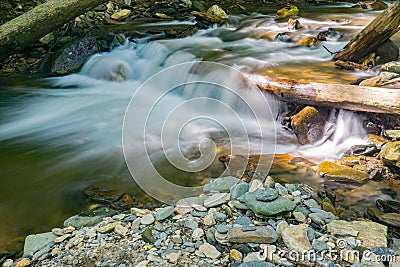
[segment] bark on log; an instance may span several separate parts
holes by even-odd
[[[263,81],[257,80],[257,86],[275,96],[281,101],[310,105],[323,106],[333,108],[340,108],[349,110],[391,114],[400,114],[400,89],[361,86],[337,84],[311,83],[301,83],[287,79],[274,79],[266,77]]]
[[[101,4],[108,0],[50,0],[45,3],[40,5],[18,17],[0,26],[0,58],[4,58],[8,54],[13,51],[26,48],[30,46],[37,40],[80,15]]]
[[[400,30],[400,3],[393,3],[389,8],[379,15],[370,23],[344,47],[344,49],[335,56],[334,59],[339,60],[356,62],[357,63],[362,63],[363,58],[372,52],[376,51],[378,47],[389,40],[389,38]]]

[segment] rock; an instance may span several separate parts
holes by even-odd
[[[252,231],[244,231],[243,232],[242,227],[232,227],[228,233],[228,241],[234,243],[257,243],[268,244],[276,242],[278,238],[278,236],[275,230],[270,226],[258,226]]]
[[[66,234],[62,236],[58,236],[54,241],[56,243],[60,243],[67,239],[67,238],[71,237],[71,234]]]
[[[155,213],[155,218],[157,221],[161,221],[171,216],[174,212],[174,206],[170,206],[163,208],[159,210]]]
[[[321,113],[320,111],[313,107],[307,106],[298,113],[291,118],[291,125],[294,132],[300,144],[307,144],[316,142],[322,138],[324,133],[324,128],[326,121],[326,116]]]
[[[7,259],[3,262],[2,267],[13,267],[14,265],[14,261],[11,259]]]
[[[239,261],[241,261],[243,257],[242,253],[235,249],[231,249],[229,255],[230,260],[234,262]]]
[[[55,239],[58,237],[51,232],[46,232],[48,233],[33,234],[26,237],[24,245],[24,255],[32,255],[36,252],[44,248],[50,244],[55,242]]]
[[[385,265],[380,261],[375,259],[379,259],[379,257],[375,254],[371,252],[369,253],[363,253],[362,258],[360,263],[361,263],[363,267],[385,267]]]
[[[192,205],[198,205],[203,206],[204,204],[204,199],[199,197],[191,197],[183,199],[182,199],[176,202],[175,211],[179,214],[186,214],[192,211],[193,211],[193,209]]]
[[[312,36],[307,36],[309,37],[302,38],[296,41],[296,44],[309,47],[313,47],[318,41],[318,39],[316,37]]]
[[[240,184],[245,184],[243,181],[235,177],[231,176],[225,176],[227,177],[222,177],[213,179],[209,179],[206,183],[203,188],[203,192],[206,194],[215,193],[229,193],[233,187],[234,187]]]
[[[290,8],[286,7],[279,9],[276,13],[276,18],[278,19],[285,18],[291,16],[297,16],[299,12],[298,8],[294,5],[290,5]]]
[[[293,216],[295,219],[297,221],[301,223],[304,223],[307,218],[307,216],[300,212],[293,212]]]
[[[221,254],[214,246],[208,243],[204,243],[199,247],[199,251],[203,253],[206,257],[213,259],[217,259]]]
[[[387,212],[400,213],[400,202],[391,200],[378,199],[377,201],[376,199],[376,206],[383,212]]]
[[[381,149],[381,151],[378,155],[378,156],[382,161],[385,165],[393,166],[398,167],[400,168],[400,141],[396,141],[394,142],[389,142],[384,145]]]
[[[152,214],[148,214],[144,215],[141,219],[141,224],[145,225],[149,225],[153,223],[154,223],[155,220]]]
[[[379,247],[387,247],[387,227],[383,225],[374,222],[360,221],[356,221],[348,222],[341,220],[335,220],[326,225],[327,231],[333,235],[347,238],[351,236],[355,237],[362,242],[361,245],[366,248]]]
[[[220,19],[228,19],[228,16],[224,10],[217,5],[212,5],[207,11],[207,13],[208,15],[218,17]]]
[[[126,18],[131,14],[131,10],[125,9],[123,9],[115,13],[111,16],[112,19],[117,20],[122,20]]]
[[[228,193],[216,193],[207,198],[204,202],[204,206],[207,208],[219,206],[219,205],[227,203],[230,199],[230,194]]]
[[[302,253],[302,252],[313,249],[312,248],[312,247],[309,240],[307,236],[308,228],[309,226],[306,224],[301,224],[297,225],[291,225],[282,232],[282,239],[288,248]]]
[[[328,28],[328,30],[319,32],[317,36],[318,41],[339,41],[343,34],[339,32],[332,29],[333,28]]]
[[[322,210],[319,210],[321,211],[311,213],[308,215],[311,220],[315,223],[320,225],[324,225],[336,219],[336,217],[333,213],[329,212],[326,212]]]
[[[268,202],[275,200],[277,197],[278,199],[278,194],[277,190],[276,190],[269,188],[270,189],[260,190],[259,190],[256,196],[256,199],[257,201]]]
[[[166,257],[171,263],[176,264],[178,263],[180,256],[180,254],[175,252],[167,254],[166,253]]]
[[[214,217],[214,213],[211,213],[209,214],[204,217],[203,224],[206,226],[212,226],[216,224],[215,218]]]
[[[321,177],[323,177],[328,180],[342,182],[352,182],[361,183],[366,181],[369,179],[369,175],[366,173],[359,171],[347,166],[341,165],[328,161],[325,161],[319,164],[317,172]]]
[[[363,86],[368,86],[372,87],[381,85],[381,76],[377,75],[379,76],[376,76],[366,79],[359,83],[361,84],[358,85]]]
[[[199,228],[198,228],[194,230],[192,234],[192,238],[196,240],[202,240],[200,239],[204,236],[204,232],[203,229]]]
[[[99,52],[95,38],[91,37],[85,37],[70,44],[63,48],[54,61],[51,68],[51,73],[58,75],[63,75],[72,73],[77,72],[92,55]]]
[[[380,81],[383,83],[388,82],[390,80],[400,77],[400,74],[391,72],[387,72],[383,71],[378,75],[382,78],[381,79]]]
[[[301,29],[302,27],[302,26],[299,20],[291,18],[289,18],[288,23],[288,29],[290,30],[294,30]]]
[[[396,43],[390,40],[389,40],[379,46],[376,51],[375,62],[376,60],[375,64],[383,64],[397,60],[399,56],[399,48]]]
[[[275,265],[271,263],[265,261],[261,261],[257,260],[258,261],[251,261],[243,262],[243,263],[238,266],[240,267],[275,267]]]
[[[115,222],[104,221],[96,225],[96,231],[98,231],[100,233],[108,233],[114,230],[115,226],[119,223]]]
[[[115,190],[108,188],[100,186],[94,185],[90,185],[83,190],[83,193],[90,199],[96,202],[107,204],[118,200],[118,199],[122,194],[119,192]]]
[[[368,215],[369,216],[374,220],[386,225],[392,226],[398,228],[400,228],[400,213],[384,213],[379,210],[379,209],[374,208],[370,208],[366,210]]]
[[[381,67],[381,71],[393,72],[399,74],[400,74],[400,61],[393,61],[385,64]]]
[[[285,229],[289,227],[289,225],[286,221],[282,220],[281,223],[280,221],[276,227],[276,232],[279,238],[281,237],[282,233]]]
[[[257,216],[263,217],[267,217],[292,211],[296,206],[293,202],[283,197],[279,197],[272,201],[268,202],[258,201],[256,198],[261,190],[255,190],[257,191],[247,193],[240,198],[240,201],[244,202]]]
[[[123,236],[127,235],[129,231],[128,228],[125,227],[120,224],[117,224],[114,229],[115,232],[120,235]]]
[[[30,262],[32,261],[26,258],[22,258],[15,266],[16,267],[23,267],[31,265],[32,262]]]
[[[373,10],[383,10],[388,8],[388,6],[385,2],[378,0],[375,1],[370,4],[370,5]]]
[[[152,232],[152,228],[150,227],[146,227],[141,234],[142,239],[146,242],[151,244],[156,242],[156,240],[153,235]]]

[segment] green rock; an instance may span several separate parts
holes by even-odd
[[[89,226],[93,226],[102,221],[103,218],[115,215],[116,212],[114,210],[104,209],[99,209],[101,210],[83,212],[77,215],[75,215],[71,217],[64,221],[64,227],[68,227],[71,226],[78,229],[84,227]]]
[[[152,227],[148,227],[146,228],[145,228],[141,234],[142,239],[146,242],[151,244],[157,241],[156,240],[153,236],[152,233],[153,228]]]
[[[290,5],[290,8],[286,7],[279,9],[276,13],[276,18],[280,19],[283,18],[291,16],[295,16],[298,15],[299,11],[297,7],[294,5]]]
[[[240,183],[236,185],[231,189],[231,200],[235,200],[239,198],[241,196],[248,192],[249,188],[249,184],[245,183]]]
[[[256,196],[256,200],[265,202],[269,202],[275,200],[278,196],[278,191],[270,188],[269,189],[261,190],[260,189]]]
[[[54,242],[57,237],[56,235],[55,235],[51,232],[46,232],[48,233],[33,234],[26,237],[24,245],[24,255],[32,255],[36,252],[42,249],[51,243]]]
[[[225,177],[217,178],[213,179],[209,179],[206,183],[203,188],[203,192],[206,194],[219,192],[220,193],[229,193],[234,186],[245,183],[241,180],[235,177],[231,176],[227,176]]]
[[[159,210],[155,213],[155,218],[157,221],[161,221],[171,216],[174,212],[174,206],[170,206],[163,208]]]
[[[259,189],[252,192],[249,192],[239,198],[240,201],[245,203],[247,207],[249,207],[257,216],[262,217],[268,217],[292,211],[296,207],[295,203],[283,197],[279,197],[273,201],[265,202],[257,200],[257,196],[261,190],[265,189]]]

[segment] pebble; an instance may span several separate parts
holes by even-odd
[[[289,227],[289,224],[287,222],[283,220],[284,221],[279,222],[276,227],[276,232],[279,238],[280,236],[281,238],[282,233],[285,229]]]
[[[127,235],[129,231],[128,228],[125,227],[120,224],[117,224],[114,229],[115,232],[120,235],[123,236]]]
[[[32,263],[31,260],[30,260],[26,258],[22,258],[15,266],[16,267],[23,267],[28,266]]]
[[[278,236],[275,230],[270,226],[258,226],[255,230],[251,231],[244,231],[243,232],[242,227],[234,227],[229,230],[228,234],[228,238],[229,242],[236,243],[256,243],[267,244],[274,243],[278,238]]]
[[[199,251],[203,253],[206,257],[213,259],[214,259],[218,258],[221,254],[214,246],[208,243],[204,243],[199,247]]]
[[[161,221],[171,216],[174,212],[174,206],[170,206],[163,208],[159,210],[155,213],[155,218],[157,221]]]
[[[282,231],[282,239],[288,248],[296,251],[301,252],[312,249],[312,247],[309,240],[307,235],[308,229],[308,225],[306,224],[301,224],[297,225],[291,225]]]
[[[180,256],[180,254],[175,252],[171,253],[170,253],[166,255],[166,257],[171,263],[176,264],[178,263]]]
[[[152,214],[149,213],[149,214],[144,215],[141,219],[141,221],[140,221],[142,225],[149,225],[153,223],[154,223],[155,219]]]
[[[194,230],[192,234],[192,238],[196,240],[200,240],[204,235],[204,233],[203,229],[199,228],[198,228]]]
[[[278,198],[278,191],[270,188],[269,189],[261,190],[259,190],[256,196],[256,200],[266,202],[272,201]]]
[[[304,223],[306,221],[307,217],[307,216],[300,212],[293,212],[293,216],[295,219],[297,221],[301,223]]]
[[[237,261],[241,261],[243,258],[243,256],[241,252],[235,249],[231,249],[229,255],[229,257],[232,261],[236,262]]]
[[[206,226],[212,226],[216,224],[215,218],[214,217],[214,213],[210,213],[212,214],[209,214],[204,217],[203,224]]]
[[[230,199],[230,193],[216,193],[207,198],[204,202],[204,206],[208,208],[213,207],[219,206],[219,205],[227,203]]]

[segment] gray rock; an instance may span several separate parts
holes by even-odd
[[[275,265],[271,263],[264,261],[249,261],[247,262],[243,262],[243,263],[238,266],[240,267],[275,267]]]
[[[240,216],[242,217],[238,217],[234,222],[234,224],[238,224],[244,226],[244,225],[248,225],[252,224],[252,220],[249,217],[245,216]]]
[[[296,251],[301,252],[306,251],[312,249],[312,247],[309,240],[307,235],[308,229],[308,225],[306,224],[301,224],[299,225],[291,225],[282,232],[282,239],[288,248]]]
[[[209,179],[206,183],[203,188],[203,192],[206,194],[213,193],[229,193],[234,186],[245,183],[241,180],[235,177],[231,176],[225,176],[227,177],[222,177],[213,179]]]
[[[293,217],[294,217],[296,221],[303,223],[307,218],[307,216],[300,212],[293,212]]]
[[[153,215],[149,213],[150,214],[145,214],[141,219],[141,224],[145,225],[149,225],[153,223],[155,220]]]
[[[219,205],[227,203],[230,199],[230,194],[228,193],[216,193],[207,198],[204,202],[204,206],[208,208],[213,207],[219,206]]]
[[[208,243],[205,243],[200,246],[199,251],[203,253],[206,257],[213,259],[214,259],[218,258],[221,254],[214,246]]]
[[[247,193],[239,199],[242,201],[258,216],[263,217],[268,217],[283,213],[292,211],[296,206],[293,202],[283,197],[279,197],[273,201],[268,202],[259,201],[256,199],[258,192],[262,190],[255,190],[257,191]]]
[[[207,228],[206,234],[206,238],[207,242],[213,245],[217,245],[217,242],[215,238],[216,229],[212,227],[208,229]]]
[[[326,211],[321,210],[321,212],[317,212],[309,214],[309,218],[315,223],[322,225],[323,225],[332,221],[336,219],[336,217],[333,213],[329,212],[324,212]]]
[[[171,216],[174,212],[174,208],[173,206],[169,206],[164,208],[163,208],[159,210],[155,213],[155,218],[157,221],[161,221]]]
[[[227,216],[223,213],[219,212],[215,212],[214,215],[215,220],[218,222],[225,222],[227,218]]]
[[[55,239],[58,237],[51,232],[46,232],[48,233],[33,234],[26,237],[24,245],[24,255],[32,255],[36,252],[44,248],[50,244],[55,242]]]
[[[316,208],[320,209],[321,208],[317,202],[313,199],[306,199],[308,200],[304,200],[304,204],[308,207],[311,208]]]
[[[275,190],[270,188],[268,189],[262,190],[258,190],[258,194],[257,192],[256,199],[257,201],[268,202],[275,200],[277,197],[278,199],[278,194],[277,190]]]
[[[242,227],[232,227],[228,233],[228,241],[234,243],[261,243],[265,244],[274,243],[278,238],[276,231],[270,226],[259,226],[253,231],[242,231]]]
[[[216,226],[216,231],[221,234],[224,234],[228,233],[228,232],[231,227],[230,227],[226,225],[221,224]]]
[[[249,191],[249,184],[247,183],[237,183],[231,190],[231,200],[235,200]]]
[[[183,226],[187,228],[189,228],[193,230],[196,230],[194,229],[198,228],[198,222],[194,220],[185,220]]]

